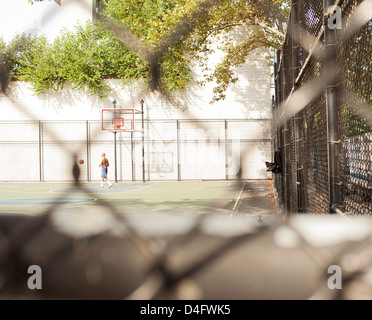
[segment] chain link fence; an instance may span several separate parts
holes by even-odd
[[[371,89],[372,83],[372,21],[368,19],[367,1],[350,0],[333,2],[329,1],[293,1],[285,43],[277,55],[275,71],[275,99],[273,103],[274,117],[276,119],[274,148],[282,153],[283,172],[275,177],[275,185],[284,210],[291,213],[299,212],[316,213],[334,212],[338,210],[352,214],[372,214],[372,129],[371,125],[372,103]],[[365,23],[359,28],[355,28],[356,17],[364,17]],[[333,4],[332,12],[327,12]]]
[[[136,132],[118,132],[116,136],[112,133],[102,132],[100,121],[89,120],[59,121],[46,120],[32,121],[0,121],[0,129],[2,136],[0,143],[7,169],[1,175],[0,182],[25,182],[72,181],[71,168],[73,150],[78,150],[75,154],[76,158],[84,160],[84,164],[80,166],[80,182],[100,181],[100,173],[97,169],[103,150],[111,162],[109,178],[117,182],[127,181],[192,180],[237,180],[236,175],[240,167],[245,169],[241,179],[268,179],[272,177],[261,164],[271,157],[270,130],[271,120],[265,119],[246,120],[240,119],[194,119],[162,120],[144,120],[144,138],[142,142],[141,125],[140,119],[135,124]],[[249,149],[251,156],[240,159],[240,151],[243,147]],[[50,132],[59,137],[59,141],[49,134]],[[197,129],[200,124],[207,127]],[[11,160],[17,157],[17,161]]]
[[[69,174],[74,173],[74,187],[61,194],[59,200],[76,191],[97,197],[97,206],[64,211],[58,201],[36,216],[2,213],[0,228],[0,292],[2,298],[146,299],[307,299],[346,299],[371,298],[371,221],[362,216],[356,220],[308,215],[297,215],[284,222],[281,216],[259,217],[249,213],[228,220],[226,216],[217,214],[211,205],[211,214],[191,215],[128,213],[125,208],[117,208],[90,191],[82,182],[94,178],[89,171],[82,172],[76,160],[84,155],[114,143],[100,138],[100,124],[87,122],[43,123],[30,116],[30,121],[24,124],[24,134],[31,140],[26,144],[23,137],[16,137],[11,146],[32,155],[33,159],[19,159],[19,167],[32,165],[36,168],[29,179],[42,181],[53,169],[52,162],[65,167]],[[275,67],[275,91],[273,129],[275,150],[281,152],[282,172],[274,177],[281,205],[289,212],[323,213],[339,210],[370,215],[371,209],[371,21],[364,22],[354,13],[369,1],[336,1],[342,9],[343,27],[351,32],[337,32],[336,69],[338,73],[337,86],[333,84],[336,75],[328,69],[328,37],[323,24],[323,8],[318,0],[294,0],[288,33]],[[31,291],[25,285],[29,276],[26,271],[30,265],[39,265],[43,271],[43,292]],[[156,89],[159,78],[157,62],[172,39],[176,41],[185,34],[179,32],[153,55],[145,50],[144,55],[154,71],[152,87]],[[329,290],[326,274],[329,266],[334,264],[342,266],[343,291]],[[172,141],[165,141],[160,134],[151,144],[165,150],[162,156],[166,158],[166,151],[178,149]],[[245,122],[217,123],[223,136],[230,124],[239,130],[253,130]],[[59,138],[54,134],[57,126],[68,126],[75,139]],[[251,143],[247,140],[238,155],[242,163],[249,159]],[[207,131],[213,123],[193,121],[190,114],[191,128]],[[128,31],[108,24],[126,43],[132,40]],[[203,1],[194,22],[218,1]],[[180,122],[163,124],[176,140]],[[330,114],[328,106],[337,101],[335,122],[329,121]],[[2,94],[24,113],[27,109],[8,96],[4,86]],[[69,161],[54,159],[57,149],[69,155]],[[1,126],[10,136],[14,128],[10,123]],[[49,159],[38,152],[48,147]],[[11,153],[10,145],[4,143],[2,149]],[[134,147],[127,141],[121,147],[129,149]],[[190,142],[179,135],[179,143]],[[136,44],[131,43],[133,50],[141,51]],[[222,145],[222,157],[226,157],[226,149]],[[0,81],[8,76],[0,72]],[[170,169],[164,166],[160,169],[165,173]],[[235,177],[240,180],[243,174],[239,172]],[[360,20],[363,24],[356,23],[353,19]],[[337,88],[337,97],[332,90]]]

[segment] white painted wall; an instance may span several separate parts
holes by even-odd
[[[83,91],[72,91],[68,85],[60,92],[49,90],[38,96],[34,94],[28,83],[18,81],[11,84],[10,96],[23,107],[13,106],[9,101],[2,99],[0,105],[5,120],[28,120],[32,118],[38,120],[100,120],[100,108],[111,108],[113,99],[117,100],[117,107],[128,108],[139,108],[141,98],[145,101],[146,116],[150,119],[183,119],[191,117],[201,119],[271,119],[271,106],[269,68],[262,51],[257,50],[248,60],[246,64],[237,70],[240,80],[229,88],[226,93],[227,99],[210,104],[213,95],[212,91],[214,84],[212,83],[203,87],[196,86],[188,88],[185,92],[175,95],[173,101],[168,100],[155,93],[150,93],[143,90],[141,86],[135,84],[123,86],[120,80],[106,80],[113,89],[106,99],[101,100]]]

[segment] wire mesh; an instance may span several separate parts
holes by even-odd
[[[265,224],[245,223],[238,219],[234,225],[227,227],[225,217],[193,216],[168,224],[166,232],[163,225],[171,216],[153,223],[150,216],[132,217],[122,207],[120,211],[100,198],[98,202],[99,212],[113,219],[94,221],[102,228],[93,234],[74,235],[74,219],[62,231],[55,228],[54,213],[60,209],[60,201],[75,190],[71,189],[60,195],[51,208],[31,221],[25,218],[26,223],[20,228],[11,232],[1,224],[0,289],[9,289],[13,286],[24,286],[24,279],[18,277],[26,264],[39,263],[47,272],[47,281],[53,289],[49,297],[149,298],[180,297],[176,291],[186,278],[199,283],[209,298],[237,297],[258,297],[255,291],[246,292],[247,283],[261,290],[262,297],[283,298],[283,278],[293,281],[293,289],[299,280],[304,281],[305,292],[302,296],[307,297],[312,293],[320,270],[334,261],[341,262],[355,249],[366,257],[370,257],[370,225],[361,220],[350,240],[366,240],[360,243],[348,245],[343,252],[331,249],[341,241],[326,242],[327,254],[322,257],[323,250],[315,250],[317,238],[305,239],[309,220],[271,227]],[[327,213],[329,208],[327,120],[325,86],[320,77],[322,71],[327,72],[325,61],[313,51],[315,43],[309,46],[299,43],[298,58],[302,73],[299,83],[294,78],[292,45],[298,41],[287,34],[282,53],[282,60],[278,64],[276,102],[277,117],[285,120],[276,122],[277,146],[282,152],[285,167],[284,172],[276,177],[275,182],[281,202],[289,212],[297,212],[297,190],[304,193],[304,211],[308,213]],[[342,188],[342,207],[350,213],[371,214],[371,123],[369,119],[371,108],[371,21],[338,47],[339,94],[338,98],[341,145],[340,161]],[[91,166],[103,146],[113,149],[113,142],[100,136],[100,124],[92,122],[50,123],[38,121],[23,124],[27,132],[23,138],[13,134],[14,126],[7,124],[2,127],[2,136],[11,135],[14,139],[12,147],[21,148],[29,155],[27,163],[17,163],[32,166],[33,175],[19,179],[48,180],[52,175],[54,165],[64,166],[67,174],[73,166],[74,187],[94,197],[81,183],[83,179],[92,180],[97,179],[89,168],[84,173],[78,169],[76,160],[85,154]],[[153,70],[151,87],[156,88],[159,81],[158,62],[170,44],[179,40],[207,10],[221,1],[204,1],[187,29],[176,32],[152,53],[124,28],[109,23],[105,26],[115,33],[135,51],[142,55]],[[146,151],[155,166],[147,170],[148,174],[166,173],[166,179],[180,178],[167,172],[177,150],[174,141],[180,133],[180,125],[173,122],[164,125],[164,131],[172,131],[173,141],[166,141],[159,132],[153,132],[153,140],[147,140]],[[300,38],[308,36],[319,37],[320,52],[324,51],[322,32],[323,10],[321,1],[304,1],[298,1],[299,30]],[[282,116],[280,105],[285,105],[295,86],[315,92],[311,101],[298,109],[301,137],[299,159],[296,153],[295,118]],[[228,145],[221,154],[223,159],[232,158],[233,131],[256,130],[249,122],[239,121],[227,123],[216,122],[210,123],[219,133],[216,144],[222,147],[221,140]],[[136,154],[134,161],[140,158],[141,140],[120,141],[119,163],[125,148]],[[342,1],[344,25],[348,27],[348,19],[359,5],[366,1]],[[119,175],[124,179],[138,179],[142,163],[136,162],[131,168],[127,167]],[[288,277],[288,269],[277,270],[278,261],[283,263],[295,257],[297,269],[294,277]],[[356,277],[372,263],[368,259],[353,260],[359,268],[350,274]],[[269,142],[257,146],[257,141],[242,140],[248,149],[261,148],[269,151]],[[267,248],[264,265],[255,264],[262,248]],[[207,123],[192,122],[181,125],[204,129],[208,128]],[[298,186],[296,161],[300,161],[303,179]],[[6,74],[2,73],[0,78],[5,96],[15,103],[6,93]],[[109,275],[97,290],[92,290],[103,274]],[[317,92],[311,80],[320,82],[321,91]],[[273,281],[275,289],[268,293],[266,284]],[[262,277],[262,266],[266,267],[264,275],[274,276],[268,281]],[[249,165],[249,153],[244,153],[241,160]],[[140,226],[149,225],[155,229],[145,232]],[[223,286],[215,285],[215,279],[222,279]],[[7,144],[0,140],[1,149],[6,151]],[[69,130],[54,130],[68,124]],[[61,151],[70,155],[68,159],[62,157]],[[313,232],[319,230],[319,225],[315,224]],[[68,133],[73,134],[74,139],[68,139]],[[226,163],[222,161],[222,170],[226,169]],[[178,27],[184,26],[186,21],[181,21]],[[307,60],[309,52],[315,55]],[[232,284],[244,283],[238,288]],[[205,141],[211,142],[211,138],[206,136]],[[224,171],[219,178],[227,177]],[[331,229],[338,223],[333,220]],[[124,159],[126,164],[134,159]],[[147,121],[146,126],[155,129]],[[15,161],[9,157],[3,161]],[[79,212],[79,220],[84,212]]]
[[[298,20],[299,24],[303,26],[304,29],[308,35],[316,36],[319,34],[321,27],[323,23],[323,5],[322,1],[314,0],[299,0],[297,5],[298,9]]]
[[[329,161],[329,144],[340,143],[340,154],[335,155],[341,168],[336,176],[341,186],[341,202],[336,204],[345,211],[352,214],[371,214],[372,193],[371,188],[371,93],[371,42],[371,31],[372,23],[366,12],[362,12],[361,5],[367,5],[366,1],[339,1],[342,14],[342,29],[335,32],[337,50],[335,56],[338,73],[329,68],[329,59],[326,55],[324,31],[324,23],[323,12],[327,12],[321,1],[297,1],[297,24],[295,30],[290,29],[283,49],[282,58],[285,64],[279,64],[278,74],[285,73],[284,78],[291,82],[292,73],[289,67],[293,54],[289,44],[291,40],[298,45],[297,51],[300,74],[298,79],[284,89],[285,93],[284,97],[276,97],[277,101],[282,102],[282,111],[291,104],[291,115],[283,118],[288,124],[287,139],[290,143],[284,154],[284,162],[288,162],[290,184],[284,185],[285,193],[290,195],[291,201],[286,203],[283,196],[282,201],[289,212],[296,212],[296,188],[304,198],[304,212],[321,213],[329,212],[331,206]],[[338,126],[340,141],[329,141],[328,134],[329,130],[328,123],[326,89],[330,78],[336,79],[337,92]],[[293,132],[296,110],[299,121],[300,131],[300,153],[298,159],[304,180],[296,183],[295,176],[296,155],[293,151],[295,139]],[[365,23],[356,31],[355,27],[357,14],[364,14]],[[293,90],[295,85],[301,89],[303,102],[294,98]]]
[[[288,130],[289,138],[289,161],[290,165],[289,176],[290,185],[293,186],[297,186],[297,172],[295,146],[295,121],[293,118],[289,120]],[[290,189],[290,211],[293,212],[297,212],[298,210],[297,195],[297,187],[295,187]]]
[[[372,214],[372,127],[370,119],[372,112],[372,34],[372,21],[366,24],[348,40],[338,44],[337,62],[340,82],[339,86],[340,96],[338,101],[341,144],[341,155],[340,153],[342,187],[341,191],[344,210],[355,214]],[[362,1],[345,1],[342,7],[344,15],[343,23],[346,28],[350,23],[349,17]]]
[[[241,160],[240,165],[246,169],[242,178],[257,175],[255,168],[259,161],[263,161],[262,154],[268,159],[271,155],[269,132],[271,123],[269,119],[246,120],[225,119],[221,120],[207,119],[190,120],[186,119],[173,120],[165,119],[145,120],[146,136],[144,148],[146,181],[169,180],[198,180],[202,179],[213,180],[237,180],[235,176],[238,163],[234,158],[241,148],[249,148],[251,156]],[[5,153],[8,169],[0,177],[1,182],[64,181],[74,180],[70,172],[73,154],[79,159],[84,160],[84,164],[80,165],[80,182],[100,181],[100,171],[96,169],[100,161],[102,150],[106,150],[107,156],[111,161],[111,167],[114,167],[115,142],[114,133],[102,133],[100,122],[95,120],[77,121],[66,121],[41,120],[37,121],[8,121],[0,122],[0,129],[4,136],[0,144]],[[116,138],[117,163],[117,181],[142,181],[142,137],[139,131],[141,124],[137,122],[135,126],[138,130],[132,134],[125,132],[118,132]],[[54,136],[47,135],[51,131],[60,138],[57,144]],[[195,129],[201,123],[208,126],[208,131],[204,128]],[[13,147],[17,154],[18,162],[11,161],[14,156]],[[252,138],[252,132],[257,134]]]

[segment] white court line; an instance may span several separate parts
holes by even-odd
[[[240,199],[243,191],[244,189],[245,183],[243,183],[243,185],[240,191],[239,195],[235,204],[229,216],[229,220],[234,216],[235,216],[239,208],[241,203]],[[238,204],[239,202],[239,206],[237,209]]]
[[[84,201],[76,203],[64,203],[60,204],[56,202],[47,203],[43,204],[0,204],[0,207],[4,207],[18,206],[22,207],[27,206],[33,206],[31,207],[38,206],[49,206],[57,204],[58,206],[65,205],[78,205],[87,203],[96,202],[97,200],[97,198],[87,198],[85,199],[90,199],[90,201]],[[8,199],[0,199],[3,200],[19,200],[34,199],[38,199],[36,198],[10,198]],[[39,197],[42,198],[49,198],[47,197]],[[72,198],[74,197],[69,197]]]
[[[95,189],[86,191],[90,193],[105,194],[124,193],[131,192],[148,188],[158,183],[150,183],[149,185],[140,187],[139,188],[125,191],[103,192],[105,193],[96,192],[96,190]],[[68,192],[69,189],[73,189],[74,187],[73,185],[72,188],[66,188],[49,190],[50,193],[59,193]],[[106,188],[108,187],[102,189],[98,187],[96,188],[98,189],[97,191],[107,190],[110,188]],[[109,190],[115,189],[115,183],[112,188],[112,189]],[[90,186],[92,185],[88,185],[88,188],[92,187]],[[82,191],[81,193],[87,193]],[[65,190],[66,191],[61,191],[61,190]],[[117,188],[121,188],[120,186]],[[98,182],[97,186],[99,184]],[[78,194],[80,193],[75,193]]]
[[[44,193],[49,193],[50,191],[51,190],[39,191],[26,191],[14,189],[12,190],[6,190],[0,189],[0,192],[15,193],[32,193],[30,194],[39,193],[37,194]]]

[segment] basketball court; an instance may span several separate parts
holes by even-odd
[[[207,125],[216,128],[209,132],[206,128],[196,131],[194,123],[175,121],[166,126],[157,123],[144,125],[144,101],[140,100],[140,108],[125,109],[117,106],[114,99],[112,108],[104,108],[100,110],[100,124],[87,121],[82,128],[81,123],[72,123],[62,130],[56,123],[39,124],[31,129],[29,136],[36,136],[33,142],[34,160],[32,165],[20,165],[28,171],[21,176],[15,175],[20,170],[8,170],[13,176],[3,177],[4,182],[0,184],[0,211],[10,213],[27,213],[35,215],[43,213],[51,207],[60,206],[71,208],[107,205],[119,208],[118,212],[127,212],[133,210],[137,212],[157,212],[161,211],[205,213],[213,212],[226,213],[227,217],[232,217],[242,211],[259,214],[274,211],[269,196],[269,180],[256,181],[262,187],[258,201],[253,201],[244,179],[236,182],[236,174],[240,166],[240,137],[236,138],[234,132],[241,129],[242,123],[211,122]],[[108,178],[115,184],[110,189],[105,181],[104,188],[100,188],[101,171],[94,162],[101,158],[101,150],[107,150],[110,161]],[[55,131],[63,132],[63,138],[53,137],[49,142],[48,135]],[[66,175],[71,174],[71,166],[76,160],[79,166],[72,170],[73,176],[66,180]],[[249,145],[251,158],[256,158],[251,145]],[[66,154],[72,155],[73,161],[66,161]],[[26,182],[30,177],[36,178],[38,182]],[[245,163],[245,167],[253,167],[253,163]],[[76,179],[77,185],[70,182],[72,178]],[[258,203],[262,203],[264,207],[260,209]],[[70,143],[71,135],[75,144]]]
[[[218,212],[231,213],[241,194],[241,183],[225,181],[221,182],[197,181],[175,182],[154,182],[142,183],[124,182],[115,184],[111,189],[105,184],[104,188],[100,188],[100,182],[84,183],[77,187],[67,183],[0,183],[0,211],[5,212],[14,212],[36,214],[43,213],[49,206],[62,206],[66,207],[93,206],[101,205],[100,199],[110,205],[128,210],[136,210],[141,209],[145,212],[173,211],[178,212],[194,211],[200,214],[206,213],[211,210]],[[261,181],[266,185],[269,181]]]

